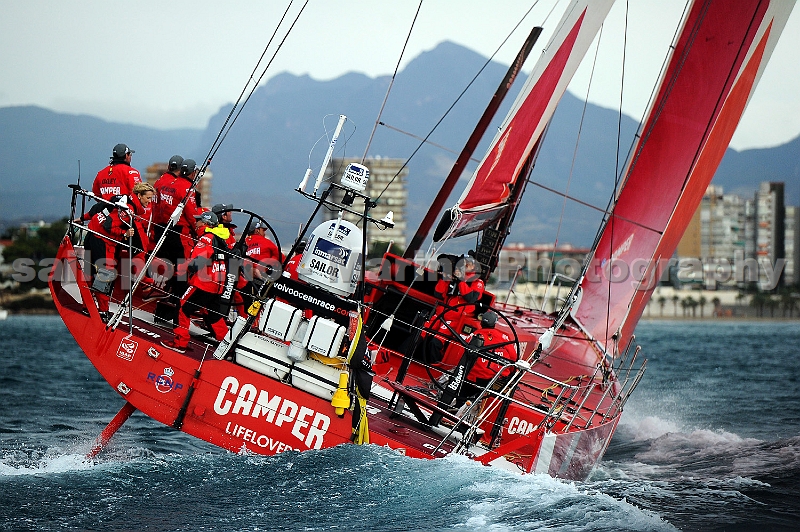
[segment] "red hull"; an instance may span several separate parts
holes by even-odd
[[[160,341],[171,339],[172,331],[152,324],[146,306],[139,307],[134,316],[132,335],[126,316],[115,330],[108,329],[101,320],[86,282],[80,278],[74,251],[69,239],[65,239],[60,249],[50,286],[59,313],[80,347],[101,375],[123,398],[144,414],[166,425],[230,451],[270,455],[290,450],[302,451],[330,447],[351,441],[352,414],[347,409],[343,417],[337,417],[331,403],[300,389],[227,360],[217,360],[211,356],[217,343],[194,337],[185,355],[160,346]],[[482,444],[470,447],[469,454],[482,461],[504,467],[517,467],[525,472],[544,472],[558,477],[576,480],[585,479],[602,456],[615,427],[617,414],[601,421],[602,415],[586,416],[563,434],[568,420],[563,416],[543,439],[532,429],[542,421],[547,405],[546,400],[538,410],[513,405],[508,410],[503,435],[494,443],[500,447],[488,453],[486,435]],[[386,398],[400,361],[399,355],[386,350],[390,360],[376,366],[375,392],[368,405],[370,443],[388,446],[412,457],[429,458],[445,456],[451,452],[457,440],[443,440],[442,430],[436,431],[406,415],[395,415]],[[528,388],[544,390],[544,384],[530,381]],[[559,371],[572,372],[572,368],[556,365]]]

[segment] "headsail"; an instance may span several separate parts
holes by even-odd
[[[573,0],[559,23],[558,27],[496,135],[486,156],[482,160],[457,204],[445,212],[433,238],[440,241],[445,235],[458,236],[481,230],[499,217],[508,206],[508,200],[528,157],[543,133],[559,101],[612,6],[614,0]]]
[[[608,341],[616,334],[619,345],[626,345],[657,283],[666,261],[671,257],[719,164],[751,95],[793,7],[794,1],[742,0],[697,0],[689,9],[681,32],[625,172],[623,185],[581,285],[581,299],[572,316],[593,337],[609,349]]]

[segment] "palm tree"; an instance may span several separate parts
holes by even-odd
[[[704,314],[704,307],[707,302],[707,299],[702,294],[699,298],[699,299],[698,303],[700,307],[700,317],[703,318]]]
[[[665,296],[661,296],[658,298],[658,302],[660,309],[660,316],[663,317],[665,302],[666,304],[667,299]]]
[[[691,296],[687,296],[684,300],[686,304],[686,308],[691,309],[692,313],[692,316],[695,317],[695,315],[697,303]]]
[[[774,312],[775,310],[780,304],[779,300],[774,297],[770,295],[771,296],[767,296],[766,301],[766,306],[769,308],[770,312],[770,317],[774,317]]]
[[[760,292],[756,292],[751,298],[750,305],[756,309],[757,314],[758,318],[763,316],[763,309],[767,299],[766,295]]]
[[[793,317],[793,313],[796,303],[795,297],[790,290],[786,289],[781,294],[781,303],[783,307],[783,317],[786,317],[787,309],[789,312],[789,318]]]
[[[674,307],[674,316],[678,317],[677,316],[677,306],[680,299],[681,298],[677,295],[673,295],[672,299],[671,297]]]
[[[718,317],[721,315],[721,301],[719,297],[715,297],[712,299],[712,303],[714,307],[714,315]]]

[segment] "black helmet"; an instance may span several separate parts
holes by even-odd
[[[168,171],[173,171],[179,169],[184,161],[183,157],[179,155],[174,155],[169,159],[168,166]]]
[[[180,169],[181,167],[181,176],[189,176],[195,171],[196,167],[196,162],[191,159],[184,159],[181,164]]]
[[[304,252],[307,245],[307,241],[306,240],[302,240],[297,244],[296,253],[302,253]]]
[[[494,328],[497,321],[497,315],[493,310],[488,310],[482,314],[481,319],[481,328]]]
[[[127,145],[123,143],[119,143],[113,148],[112,155],[112,159],[124,159],[129,152],[130,154],[134,153],[134,150],[131,150]]]

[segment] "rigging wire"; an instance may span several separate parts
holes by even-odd
[[[621,135],[622,109],[624,92],[625,70],[627,47],[629,1],[626,1],[625,19],[623,35],[623,50],[621,74],[617,141],[616,165],[613,197],[618,197],[620,190],[621,173],[619,155],[620,151]],[[613,260],[611,260],[609,266],[609,272],[607,286],[605,330],[605,338],[609,337],[611,305],[611,271],[613,268]],[[615,225],[612,221],[610,229],[610,248],[614,249],[614,233]]]
[[[424,145],[464,95],[475,82],[480,75],[489,65],[500,50],[515,32],[537,4],[540,0],[536,0],[507,35],[493,53],[486,61],[471,80],[423,139],[392,178],[387,183],[375,200],[378,201],[390,186]],[[549,18],[553,11],[551,10],[544,22]]]
[[[588,100],[592,85],[601,41],[603,32],[603,26],[601,26],[597,41],[594,57],[590,74],[579,125],[572,158],[570,170],[567,182],[560,215],[553,246],[552,256],[555,257],[566,208],[567,200],[574,172],[584,121],[588,105]]]
[[[370,146],[384,109],[398,72],[400,64],[404,55],[408,43],[422,6],[423,0],[420,1],[410,27],[404,43],[393,74],[377,117],[363,154],[361,161],[362,165],[366,159]]]
[[[254,83],[252,88],[246,98],[241,102],[243,96],[251,82],[252,76],[256,71],[280,27],[283,23],[288,12],[291,7],[293,0],[290,0],[286,10],[281,18],[253,72],[247,82],[239,97],[229,113],[217,137],[213,143],[199,172],[202,173],[216,154],[244,108],[258,87],[258,85],[269,70],[274,60],[308,4],[309,0],[306,0],[295,17],[258,79]]]
[[[389,129],[418,140],[422,141],[432,146],[447,152],[457,155],[459,155],[459,151],[455,150],[429,140],[426,140],[422,137],[387,124],[383,122],[381,122],[378,124]],[[480,163],[480,159],[474,157],[470,157],[469,161],[472,161],[476,163]]]

